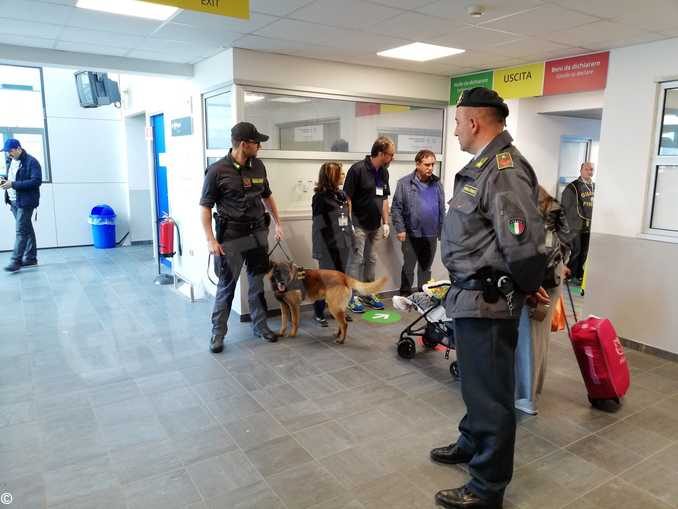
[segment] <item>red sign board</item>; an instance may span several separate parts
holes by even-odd
[[[545,62],[545,67],[543,91],[543,95],[553,95],[604,89],[606,85],[609,57],[609,52],[598,53],[550,61]]]

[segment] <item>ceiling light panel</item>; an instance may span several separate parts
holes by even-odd
[[[107,0],[78,0],[75,7],[118,15],[130,16],[156,20],[165,21],[177,12],[179,8],[136,0],[117,0],[113,1]]]
[[[433,45],[419,42],[414,43],[398,47],[376,53],[378,56],[415,61],[423,62],[441,58],[462,53],[466,50],[462,49]]]

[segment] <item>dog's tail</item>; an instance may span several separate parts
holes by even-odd
[[[347,276],[348,286],[353,289],[357,290],[357,292],[363,295],[368,295],[376,293],[380,291],[384,286],[387,280],[387,277],[382,277],[377,280],[373,282],[362,282]]]

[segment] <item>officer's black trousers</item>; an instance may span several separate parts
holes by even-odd
[[[267,330],[266,317],[266,311],[261,295],[264,291],[263,278],[269,267],[267,236],[268,230],[259,230],[252,233],[236,237],[236,233],[232,233],[229,238],[221,243],[226,256],[216,257],[215,262],[220,264],[221,268],[214,304],[212,316],[212,335],[224,337],[227,331],[227,324],[236,287],[243,264],[246,264],[248,281],[248,299],[253,328],[257,331]]]
[[[468,485],[469,489],[481,497],[490,498],[501,498],[512,476],[516,425],[514,406],[514,358],[518,334],[518,320],[483,319],[477,318],[454,318],[454,329],[458,363],[460,371],[462,395],[467,408],[467,413],[459,424],[460,436],[458,444],[462,449],[474,454],[469,464],[469,471],[472,477]]]
[[[574,236],[572,251],[569,264],[568,265],[572,273],[572,277],[578,279],[583,279],[585,265],[588,254],[590,237],[590,232],[582,232]]]

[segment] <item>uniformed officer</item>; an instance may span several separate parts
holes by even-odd
[[[570,228],[575,233],[571,256],[568,265],[572,277],[580,282],[583,278],[585,262],[588,254],[595,185],[592,180],[594,169],[592,162],[584,162],[580,167],[580,177],[567,185],[563,191],[561,199],[562,206],[565,211]]]
[[[459,425],[460,435],[456,443],[430,451],[433,461],[450,464],[468,463],[471,480],[461,487],[436,493],[436,503],[447,508],[497,509],[502,507],[504,491],[512,477],[516,423],[514,408],[514,355],[518,333],[518,322],[527,294],[538,301],[549,302],[538,290],[544,274],[544,223],[537,210],[537,179],[531,166],[512,144],[512,138],[504,129],[509,110],[502,98],[494,91],[480,87],[463,92],[457,104],[455,133],[462,149],[475,156],[455,177],[454,191],[443,226],[441,254],[453,285],[446,297],[447,316],[453,318],[458,361],[462,380],[461,391],[468,412]]]
[[[246,263],[249,289],[248,296],[254,334],[272,342],[277,341],[277,335],[269,329],[266,320],[266,311],[260,296],[263,291],[263,276],[269,270],[268,245],[269,210],[275,222],[275,239],[282,239],[283,232],[276,204],[273,198],[263,162],[256,158],[261,143],[270,138],[258,131],[252,123],[240,122],[231,129],[232,147],[227,156],[206,168],[201,200],[201,222],[207,239],[209,251],[215,256],[215,266],[220,270],[212,318],[212,334],[209,347],[213,353],[221,353],[227,329],[227,324],[237,282],[243,263]],[[216,220],[216,237],[212,228],[212,209],[215,204],[217,209]]]

